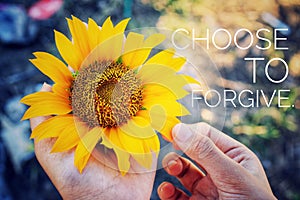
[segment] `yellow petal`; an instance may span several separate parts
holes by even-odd
[[[126,18],[128,19],[124,19],[117,24],[114,28],[114,32],[115,34],[119,34],[124,32],[128,23],[130,19],[131,18]]]
[[[103,132],[102,128],[98,127],[95,127],[83,137],[77,146],[75,153],[74,165],[76,166],[80,173],[82,173],[82,171],[86,165],[89,158],[93,150],[100,139],[103,133]]]
[[[151,168],[153,160],[152,159],[151,148],[157,155],[158,153],[160,144],[158,138],[156,134],[151,136],[152,137],[144,138],[140,138],[134,137],[123,132],[119,128],[118,132],[120,143],[122,143],[125,150],[142,166],[148,169]]]
[[[93,50],[87,57],[84,61],[82,65],[85,66],[89,66],[89,64],[95,62],[95,60],[112,61],[116,61],[120,56],[122,51],[123,39],[123,34],[119,34],[111,37],[104,41],[100,44],[96,46]]]
[[[183,57],[174,57],[175,51],[172,49],[166,49],[156,54],[148,60],[147,61],[145,64],[157,64],[167,66],[175,70],[176,72],[179,71],[186,61],[187,60]]]
[[[83,138],[91,129],[88,124],[82,121],[81,120],[81,119],[73,115],[76,129],[77,131],[78,136],[81,138]]]
[[[95,21],[93,19],[89,18],[88,21],[88,36],[89,40],[88,38],[90,49],[92,50],[99,44],[99,40],[98,39],[99,35],[101,35],[101,32],[99,27]]]
[[[153,108],[151,107],[157,106],[161,107],[167,114],[167,115],[174,116],[180,116],[189,115],[190,113],[184,106],[179,103],[175,101],[171,101],[167,99],[162,99],[158,97],[153,97],[151,98],[147,98],[143,99],[143,105],[147,110],[151,110]]]
[[[122,61],[123,61],[125,65],[129,66],[131,68],[135,68],[143,64],[148,57],[153,47],[157,46],[160,43],[165,39],[165,36],[161,34],[154,34],[150,36],[144,41],[143,40],[144,36],[140,34],[134,33],[129,33],[125,43],[124,54],[123,56],[122,54]]]
[[[38,140],[44,139],[45,138],[58,137],[60,133],[64,130],[67,125],[73,121],[73,117],[70,115],[65,115],[63,116],[55,116],[48,119],[41,123],[33,129],[32,133],[30,137],[31,139],[34,138]]]
[[[62,57],[75,71],[79,70],[81,63],[83,60],[83,58],[79,49],[75,48],[75,47],[72,43],[66,36],[61,33],[57,31],[53,31],[55,32],[55,39],[56,45]]]
[[[176,117],[168,115],[166,112],[160,110],[161,107],[155,107],[150,110],[145,110],[139,111],[138,115],[142,117],[151,121],[151,126],[161,134],[166,140],[171,141],[172,141],[172,134],[171,132],[173,127],[178,123],[180,123],[180,119],[179,121]],[[158,148],[157,152],[159,150]]]
[[[180,99],[184,97],[188,94],[189,94],[188,92],[184,90],[179,90],[182,92],[177,94],[172,91],[168,88],[162,85],[154,84],[147,84],[143,86],[143,94],[144,98],[147,98],[158,97],[158,96],[163,99],[168,99],[173,100]]]
[[[130,32],[127,37],[125,43],[124,48],[124,52],[122,56],[122,62],[126,65],[132,67],[130,68],[134,68],[135,67],[131,65],[133,64],[135,59],[136,59],[135,55],[137,50],[141,48],[143,44],[144,36],[141,34]]]
[[[176,117],[163,114],[162,114],[155,112],[150,112],[152,123],[151,123],[153,127],[154,128],[164,136],[164,138],[168,140],[168,141],[172,141],[173,140],[172,133],[172,129],[176,124],[180,123],[180,119],[179,121]],[[165,123],[161,124],[161,122],[162,121]]]
[[[25,113],[22,119],[23,120],[28,119],[34,117],[42,116],[55,115],[62,115],[67,114],[72,111],[72,109],[69,101],[66,97],[62,97],[51,92],[37,92],[26,96],[22,98],[20,102],[31,106]]]
[[[66,65],[64,63],[54,56],[48,53],[44,52],[35,52],[34,54],[36,57],[36,59],[31,59],[30,61],[43,73],[56,83],[63,82],[69,82],[72,80],[72,76]]]
[[[152,154],[150,153],[146,153],[142,154],[131,154],[131,155],[139,164],[140,165],[147,169],[150,169],[152,165],[153,160],[152,158]]]
[[[79,143],[80,139],[79,135],[78,135],[76,127],[73,120],[71,123],[66,126],[64,130],[60,133],[58,138],[52,148],[51,152],[61,152],[69,150],[76,146]]]
[[[28,105],[32,105],[37,103],[48,102],[66,102],[68,99],[68,97],[62,97],[57,95],[52,92],[48,92],[40,91],[41,92],[36,92],[32,94],[30,94],[24,97],[19,101],[22,103]],[[67,104],[69,103],[68,101]]]
[[[160,143],[159,139],[157,135],[155,135],[149,138],[145,141],[144,142],[148,144],[148,145],[152,151],[153,152],[156,154],[157,157],[160,150]]]
[[[106,128],[105,135],[107,136],[109,143],[109,147],[110,145],[113,149],[115,153],[117,158],[119,171],[120,171],[123,176],[127,173],[130,167],[130,164],[129,159],[130,155],[125,149],[123,146],[122,142],[120,141],[118,132],[118,128],[111,128],[108,132]]]
[[[186,82],[189,83],[194,83],[199,85],[200,87],[200,84],[197,80],[190,76],[182,74],[180,74],[178,75],[185,79]]]
[[[124,38],[123,34],[118,34],[109,38],[104,41],[99,45],[95,48],[99,49],[100,54],[98,53],[99,56],[101,56],[101,59],[106,60],[116,60],[120,57],[122,50],[123,42]]]
[[[86,149],[82,143],[83,142],[79,142],[76,148],[75,153],[74,164],[77,169],[81,174],[86,165],[88,160],[89,160],[91,152],[90,152]]]
[[[102,29],[106,29],[107,32],[111,32],[112,33],[113,32],[113,28],[114,28],[113,24],[111,20],[111,17],[110,16],[108,17],[107,18],[104,22],[102,26]]]
[[[105,131],[104,136],[103,134],[101,144],[108,148],[111,148],[109,149],[113,148],[113,146],[109,140],[109,135],[112,134],[117,134],[116,129],[117,128],[107,128]]]
[[[121,22],[114,27],[110,17],[108,17],[103,24],[98,36],[97,43],[101,45],[101,47],[97,47],[105,50],[100,53],[101,59],[110,60],[115,60],[119,58],[120,57],[123,45],[124,37],[124,31],[129,20],[129,19],[122,20]]]
[[[40,116],[59,115],[64,115],[70,113],[72,110],[71,106],[63,102],[46,101],[44,102],[37,103],[31,106],[25,113],[22,119],[23,120],[25,120],[31,118]]]
[[[165,35],[161,34],[152,34],[145,40],[143,45],[142,48],[142,49],[136,51],[135,56],[136,57],[133,63],[132,63],[128,66],[137,67],[143,64],[147,59],[151,52],[152,48],[153,48],[159,44],[165,39]]]
[[[125,176],[126,174],[129,170],[130,166],[129,157],[130,159],[130,154],[124,151],[119,149],[120,148],[114,148],[114,152],[115,152],[117,158],[119,171],[121,172],[122,176]]]
[[[158,84],[169,89],[170,90],[178,96],[179,96],[185,91],[182,87],[189,83],[182,77],[177,75],[174,69],[172,69],[166,66],[153,64],[146,64],[137,72],[137,77],[141,79],[143,85],[150,84]]]
[[[160,149],[160,143],[157,135],[153,135],[152,137],[145,139],[142,141],[143,145],[142,145],[144,149],[144,153],[142,154],[131,154],[132,156],[139,164],[147,169],[150,169],[152,166],[153,161],[153,157],[152,152],[156,154],[157,157]]]
[[[158,131],[162,129],[162,128],[165,124],[167,119],[167,112],[164,107],[163,107],[160,105],[153,105],[149,110],[145,110],[148,111],[149,117],[151,121],[151,125],[154,129]]]
[[[169,141],[173,141],[172,130],[175,125],[181,122],[180,121],[180,120],[175,117],[171,116],[167,116],[167,118],[166,122],[162,128],[157,131],[159,132],[163,135],[165,139]]]
[[[120,130],[124,133],[133,137],[140,138],[147,138],[151,137],[156,134],[155,132],[150,125],[150,122],[141,117],[137,116],[133,117],[125,124],[119,127]]]
[[[165,35],[158,33],[154,34],[153,34],[148,37],[145,41],[143,45],[144,48],[152,48],[158,45],[164,41],[166,37],[165,36]]]
[[[125,150],[122,143],[120,141],[118,132],[118,128],[112,128],[109,133],[110,134],[106,136],[108,137],[110,143],[114,148],[117,147],[120,149]]]
[[[79,19],[73,16],[72,15],[72,20],[68,20],[69,27],[71,32],[75,47],[79,49],[81,52],[82,57],[85,58],[89,53],[91,49],[90,50],[88,39],[89,39],[88,36],[87,26]]]
[[[118,129],[118,134],[120,142],[122,143],[123,147],[128,153],[133,154],[144,154],[145,152],[144,153],[143,143],[143,139],[142,139],[129,135],[121,130],[122,129]]]
[[[113,26],[113,24],[109,16],[104,22],[101,29],[101,34],[99,38],[98,37],[99,43],[101,43],[112,36],[113,36],[114,31]]]
[[[62,97],[69,99],[67,98],[71,97],[70,89],[71,85],[71,83],[69,84],[63,84],[57,83],[53,85],[52,88],[53,93],[59,95],[61,97]]]
[[[127,37],[126,40],[124,48],[124,53],[130,52],[140,48],[143,46],[144,36],[144,35],[132,32],[130,32]]]

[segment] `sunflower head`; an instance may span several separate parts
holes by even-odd
[[[82,67],[75,80],[73,85],[72,96],[72,106],[74,114],[76,115],[92,127],[99,126],[106,128],[116,128],[126,123],[131,117],[136,116],[137,112],[142,108],[142,91],[141,80],[139,80],[133,70],[126,66],[122,62],[108,61],[92,61],[92,63],[87,65],[89,67]]]
[[[164,34],[154,34],[145,39],[142,34],[130,32],[125,36],[124,31],[128,22],[128,18],[114,26],[108,17],[100,28],[91,18],[87,24],[75,17],[67,19],[72,38],[71,40],[59,32],[55,30],[55,43],[64,62],[48,53],[42,52],[35,52],[36,59],[30,60],[37,68],[54,82],[51,92],[36,92],[25,97],[20,101],[30,106],[22,118],[27,119],[34,117],[52,115],[52,117],[38,125],[32,132],[31,137],[38,140],[53,137],[57,139],[51,152],[60,152],[75,149],[74,165],[82,172],[97,144],[114,153],[117,159],[117,167],[123,175],[130,170],[130,156],[145,168],[151,168],[153,159],[152,153],[159,154],[160,144],[157,134],[158,131],[166,140],[172,141],[171,130],[174,125],[179,122],[178,117],[190,114],[177,100],[189,94],[182,88],[187,84],[195,81],[190,77],[177,73],[185,62],[184,57],[175,57],[175,51],[171,49],[163,50],[149,58],[152,49],[164,40]]]

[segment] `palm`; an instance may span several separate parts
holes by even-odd
[[[105,156],[101,162],[92,157],[91,157],[85,170],[80,175],[73,163],[74,156],[72,151],[64,153],[55,153],[51,154],[49,153],[53,144],[54,140],[46,139],[34,144],[36,155],[40,163],[64,199],[130,199],[134,197],[137,199],[149,199],[152,190],[152,186],[154,181],[155,171],[144,173],[134,173],[137,172],[141,172],[141,167],[133,160],[131,160],[131,170],[123,177],[120,172],[112,168],[114,164],[115,159],[112,152]]]

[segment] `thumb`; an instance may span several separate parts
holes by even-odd
[[[208,136],[204,135],[196,130],[204,130],[200,127],[203,123],[199,123],[192,126],[184,124],[177,124],[173,129],[173,135],[176,145],[187,155],[192,159],[198,163],[202,167],[203,167],[206,172],[212,176],[232,170],[232,168],[237,166],[237,164],[221,151]]]

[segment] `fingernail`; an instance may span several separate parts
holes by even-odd
[[[170,160],[167,164],[167,167],[170,169],[178,163],[174,160]]]
[[[162,191],[163,192],[167,185],[167,183],[162,183],[160,186],[160,191]]]
[[[45,82],[44,82],[41,88],[41,90],[44,90],[47,86],[48,84]]]
[[[176,125],[173,129],[172,134],[173,132],[173,136],[175,140],[176,141],[182,143],[189,141],[193,134],[188,126],[184,124],[180,124]]]
[[[175,187],[171,184],[167,182],[165,182],[161,184],[159,190],[164,193],[164,196],[168,197],[168,198],[172,196],[175,192]]]
[[[44,82],[40,90],[41,91],[51,91],[51,86],[45,82]]]

